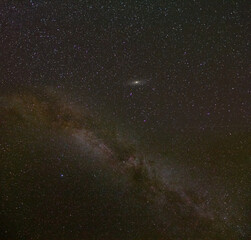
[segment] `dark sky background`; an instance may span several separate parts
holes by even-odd
[[[65,239],[80,240],[167,240],[189,239],[194,240],[247,240],[250,235],[249,213],[250,185],[250,86],[250,56],[249,1],[220,0],[112,1],[86,1],[76,0],[46,1],[39,0],[21,1],[5,1],[0,2],[0,183],[1,187],[0,240],[30,239],[53,240]]]
[[[4,1],[1,6],[1,86],[51,85],[76,89],[88,89],[95,103],[100,106],[111,106],[111,111],[131,122],[143,123],[146,119],[146,125],[156,128],[198,128],[203,127],[224,128],[229,127],[248,126],[248,95],[250,90],[248,51],[249,47],[248,26],[248,1],[188,1],[135,1],[131,3],[124,1],[47,1]],[[149,80],[144,86],[132,89],[124,84],[132,79]]]

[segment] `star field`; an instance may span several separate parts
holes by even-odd
[[[250,239],[250,226],[248,217],[250,193],[249,185],[250,171],[250,71],[249,52],[250,46],[248,1],[209,1],[203,0],[181,1],[115,1],[63,0],[59,2],[34,0],[26,1],[8,0],[0,4],[0,195],[0,239],[80,239],[153,240],[162,239],[221,240]]]

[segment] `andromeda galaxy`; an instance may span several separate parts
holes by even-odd
[[[146,85],[149,81],[150,80],[142,79],[132,79],[134,80],[129,80],[131,81],[127,82],[127,85],[133,87],[137,87]]]
[[[189,240],[250,240],[250,164],[251,154],[249,101],[248,23],[247,1],[167,1],[161,4],[157,1],[67,1],[58,1],[5,1],[0,6],[0,213],[0,240]]]

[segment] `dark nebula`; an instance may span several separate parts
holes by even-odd
[[[248,1],[80,1],[3,1],[0,5],[0,207],[0,240],[154,240],[248,240],[250,236],[250,162],[251,158],[250,123],[250,83],[248,53],[249,49],[248,28]]]

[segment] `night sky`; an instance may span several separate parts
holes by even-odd
[[[251,152],[250,125],[250,56],[249,1],[218,0],[122,1],[84,1],[78,0],[44,1],[40,0],[20,1],[7,1],[0,2],[0,240],[90,240],[248,240],[251,232],[250,219]]]

